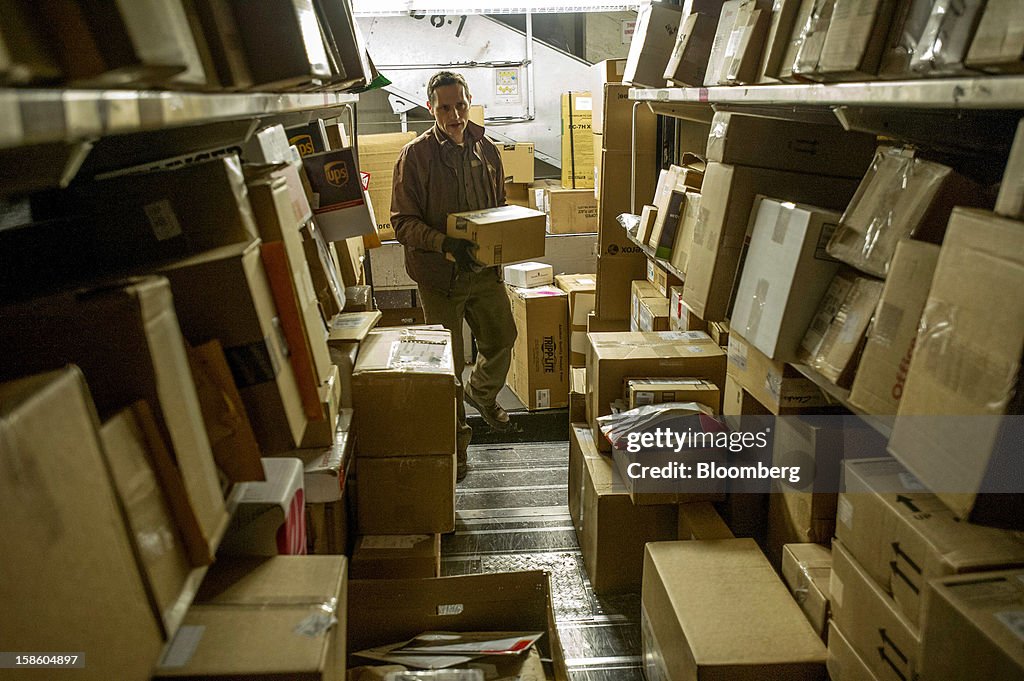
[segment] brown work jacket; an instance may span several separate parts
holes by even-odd
[[[399,155],[394,171],[391,210],[391,220],[398,241],[404,245],[407,274],[419,285],[449,292],[457,274],[455,264],[447,259],[440,249],[445,236],[448,214],[459,211],[457,195],[457,169],[449,164],[442,153],[442,143],[453,143],[435,126],[404,146]],[[504,174],[500,153],[494,143],[484,137],[484,128],[470,121],[465,132],[466,141],[472,143],[474,153],[483,162],[488,178],[488,207],[505,206]]]

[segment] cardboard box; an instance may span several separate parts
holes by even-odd
[[[447,235],[456,238],[467,239],[478,245],[473,253],[475,260],[486,266],[501,265],[545,256],[545,228],[546,218],[543,213],[519,206],[505,206],[494,208],[449,214],[447,225]]]
[[[800,82],[799,78],[793,73],[799,51],[803,43],[804,30],[813,19],[813,13],[819,0],[799,0],[799,4],[792,29],[784,38],[787,42],[782,52],[781,60],[776,70],[768,71],[766,75],[787,82]]]
[[[964,72],[963,62],[974,37],[976,29],[986,4],[983,0],[959,0],[955,5],[949,0],[935,0],[932,4],[931,14],[909,64],[914,72],[934,74],[958,74]]]
[[[510,205],[516,205],[524,207],[531,207],[530,202],[531,184],[505,182],[505,187],[506,203]]]
[[[238,31],[238,27],[228,0],[212,0],[204,3],[193,3],[213,66],[213,71],[207,73],[207,78],[215,78],[223,88],[228,90],[245,89],[253,86],[252,78]]]
[[[722,84],[743,84],[756,82],[765,40],[770,24],[771,5],[767,2],[755,0],[749,0],[741,5],[731,30],[722,68]]]
[[[868,134],[844,131],[841,127],[752,116],[727,112],[715,112],[706,150],[708,161],[730,164],[854,178],[861,178],[870,166],[875,147],[875,137]]]
[[[609,59],[591,65],[591,89],[594,99],[594,106],[592,124],[592,129],[596,136],[604,132],[604,103],[605,91],[604,87],[606,84],[621,83],[626,63],[626,59]],[[595,144],[595,151],[601,147]]]
[[[670,257],[670,264],[679,272],[686,273],[690,255],[693,249],[693,240],[696,227],[701,217],[700,209],[701,201],[701,194],[696,192],[686,192],[684,207],[677,233]]]
[[[1024,24],[1024,6],[1013,0],[989,0],[978,24],[965,61],[967,67],[993,73],[1018,73],[1024,70],[1024,36],[1021,32],[1021,28]]]
[[[513,317],[519,332],[512,349],[512,362],[507,383],[523,404],[531,410],[567,407],[570,376],[569,354],[568,295],[561,289],[550,286],[531,288],[508,287]]]
[[[696,402],[707,406],[716,412],[720,410],[721,400],[719,388],[709,381],[701,379],[647,378],[627,379],[626,390],[630,409],[644,405],[672,402]]]
[[[601,150],[600,175],[604,179],[599,196],[599,256],[642,257],[642,250],[627,238],[625,231],[616,219],[620,213],[634,213],[631,199],[635,197],[636,212],[640,210],[643,204],[650,202],[654,194],[658,176],[658,163],[653,152],[638,152],[634,175],[631,152]]]
[[[835,6],[837,0],[814,0],[814,5],[807,22],[800,31],[800,45],[796,52],[796,58],[792,65],[792,73],[794,78],[801,80],[818,78],[819,62],[832,18]]]
[[[163,643],[164,632],[147,599],[146,589],[132,546],[132,530],[127,526],[104,457],[96,416],[82,372],[70,366],[59,371],[0,384],[0,435],[3,439],[5,463],[20,473],[0,478],[2,506],[0,525],[9,547],[4,562],[6,615],[0,624],[0,632],[6,644],[23,651],[48,650],[55,647],[88,656],[88,668],[77,673],[90,680],[125,678],[139,681],[146,679]],[[92,600],[81,598],[83,587],[111,609],[98,620]],[[134,653],[126,658],[120,645],[132,645]],[[39,545],[45,537],[45,551]]]
[[[345,633],[347,590],[346,560],[340,556],[278,556],[273,558],[253,559],[238,558],[220,561],[205,579],[196,601],[189,609],[183,626],[154,671],[154,677],[164,679],[189,679],[217,677],[255,677],[278,680],[301,678],[323,681],[340,681],[346,662],[346,642]]]
[[[293,449],[300,444],[307,421],[292,365],[286,359],[286,351],[280,336],[278,316],[266,271],[260,255],[260,242],[227,246],[165,265],[160,270],[170,281],[176,309],[183,333],[194,344],[217,337],[223,346],[258,441],[265,455]]]
[[[36,81],[50,81],[59,79],[62,74],[61,69],[54,57],[47,48],[44,35],[29,23],[31,19],[24,10],[13,4],[6,7],[5,24],[0,33],[0,79],[6,84],[24,84]]]
[[[547,191],[548,218],[547,231],[552,234],[595,233],[598,229],[598,203],[592,190],[586,189],[557,189],[553,188]]]
[[[281,124],[267,126],[256,131],[245,143],[242,148],[242,157],[245,163],[254,164],[277,164],[288,163],[291,158],[288,138]]]
[[[921,678],[945,681],[973,677],[1004,681],[1021,678],[1024,673],[1024,653],[1021,649],[1015,619],[1024,604],[1024,575],[1018,570],[981,576],[954,578],[934,583],[928,607],[928,620],[922,633]]]
[[[304,432],[300,448],[306,448],[330,446],[334,443],[334,436],[337,431],[342,395],[341,375],[338,367],[332,363],[330,372],[327,380],[319,386],[320,410],[324,417],[319,421],[309,422]]]
[[[829,596],[829,584],[831,573],[832,559],[830,549],[813,543],[799,543],[784,545],[782,557],[782,576],[790,591],[814,629],[822,639],[827,639],[828,632]]]
[[[671,331],[708,331],[708,324],[702,319],[693,314],[685,304],[682,298],[683,286],[673,286],[670,290],[670,313],[669,326]]]
[[[570,495],[576,495],[578,512],[574,516],[576,531],[588,576],[596,594],[605,594],[637,590],[641,583],[645,542],[675,539],[677,528],[676,507],[671,504],[640,506],[634,505],[619,475],[610,459],[599,454],[589,428],[582,424],[572,426],[571,454],[579,467],[579,475],[570,477]]]
[[[696,540],[700,541],[709,540],[732,539],[733,534],[710,502],[682,503],[678,508],[678,540]]]
[[[549,285],[553,282],[552,267],[544,263],[528,262],[503,267],[504,281],[511,286],[527,288]]]
[[[818,64],[818,72],[829,79],[843,79],[858,80],[871,79],[877,74],[885,50],[897,2],[893,0],[836,0],[831,21],[825,39]]]
[[[556,285],[568,294],[568,308],[570,328],[570,367],[580,367],[585,366],[587,349],[587,321],[590,314],[594,311],[596,294],[596,278],[592,275],[575,275],[568,274],[555,276]]]
[[[567,478],[568,482],[568,491],[567,495],[569,512],[574,524],[574,528],[581,527],[583,490],[586,483],[585,479],[586,467],[583,460],[584,456],[593,457],[600,457],[593,440],[593,436],[587,423],[579,422],[570,422],[569,448]]]
[[[335,242],[358,236],[369,235],[376,236],[376,220],[361,178],[354,149],[348,148],[303,156],[303,165],[309,181],[313,211],[325,241]]]
[[[354,510],[349,510],[353,503],[355,484],[346,491],[344,500],[327,503],[307,504],[307,527],[310,545],[309,553],[319,555],[347,555],[352,551],[350,537],[354,530]]]
[[[995,210],[997,214],[1016,219],[1024,218],[1024,123],[1019,123],[1000,185]]]
[[[730,327],[728,322],[711,322],[707,324],[707,332],[712,339],[722,347],[727,347],[729,343],[730,333]]]
[[[624,327],[628,327],[631,317],[631,282],[644,276],[646,267],[646,258],[637,246],[636,253],[625,255],[617,254],[608,256],[600,255],[597,260],[597,271],[595,295],[595,312],[599,319],[610,321],[622,320]]]
[[[540,678],[548,672],[554,681],[565,681],[569,678],[552,610],[548,572],[537,571],[471,575],[430,579],[378,580],[354,580],[349,584],[348,650],[356,651],[406,640],[426,631],[492,631],[500,630],[545,632],[534,648],[540,656],[551,661],[551,672],[516,669],[498,671],[503,677]],[[445,609],[438,615],[438,605],[462,605]],[[492,657],[489,662],[501,664]]]
[[[342,500],[346,481],[346,472],[349,462],[354,456],[354,431],[352,427],[353,410],[349,408],[339,408],[331,446],[324,447],[305,448],[289,452],[288,455],[299,459],[303,462],[303,495],[308,504],[323,504]]]
[[[514,143],[512,144],[502,144],[498,146],[504,170],[505,182],[522,183],[534,183],[534,143]]]
[[[254,84],[268,89],[296,87],[331,76],[331,68],[315,14],[312,0],[274,0],[253,11],[237,2],[233,2],[235,18]]]
[[[305,500],[303,486],[303,462],[296,458],[264,458],[263,463],[266,473],[266,481],[242,483],[241,497],[229,528],[219,549],[220,555],[254,556],[297,555],[306,554],[306,535]]]
[[[814,383],[785,363],[772,360],[758,350],[736,332],[731,331],[728,342],[728,374],[738,386],[748,393],[770,413],[779,414],[794,414],[806,409],[824,406],[828,403],[824,394]]]
[[[166,493],[161,488],[157,467],[173,465],[163,442],[156,433],[151,411],[142,401],[118,413],[104,423],[99,432],[105,459],[109,467],[118,499],[123,506],[133,546],[155,616],[166,635],[175,630],[180,623],[181,612],[177,612],[179,599],[190,575],[191,565]]]
[[[399,579],[440,577],[441,538],[440,534],[423,534],[421,535],[368,535],[359,537],[356,542],[351,561],[350,574],[353,579]]]
[[[631,283],[630,290],[630,302],[631,300],[630,318],[634,325],[638,325],[641,317],[641,311],[642,307],[641,302],[645,299],[650,299],[656,304],[663,300],[667,301],[663,295],[656,289],[654,285],[646,280],[636,280]]]
[[[289,145],[295,147],[301,158],[330,150],[330,146],[327,138],[326,127],[321,119],[315,118],[305,124],[292,126],[285,130]]]
[[[759,71],[758,78],[758,83],[776,82],[780,69],[783,64],[796,25],[796,21],[800,8],[801,0],[775,0],[771,12],[769,27],[766,35],[762,61]]]
[[[675,43],[664,72],[665,84],[687,87],[698,87],[704,83],[706,71],[710,57],[719,17],[713,15],[700,13],[690,13],[683,22],[678,31]]]
[[[924,309],[940,250],[938,246],[908,239],[898,242],[873,320],[868,330],[866,343],[850,393],[850,402],[867,413],[895,416],[901,399],[917,335],[918,326]]]
[[[381,329],[370,332],[360,346],[352,377],[353,391],[354,426],[359,438],[359,457],[447,455],[456,452],[456,395],[450,332],[444,331],[401,329]],[[389,428],[380,428],[379,423],[389,423]]]
[[[438,456],[420,454],[387,458],[363,456],[360,444],[356,475],[357,528],[361,534],[430,534],[454,531],[455,463],[454,445],[451,454]],[[357,406],[355,413],[360,414]]]
[[[723,79],[727,49],[734,25],[741,6],[745,0],[728,0],[722,4],[710,55],[702,85],[709,86],[719,85]]]
[[[653,227],[648,235],[642,241],[653,248],[658,249],[663,242],[671,249],[676,231],[684,208],[685,193],[689,190],[699,190],[703,179],[703,164],[697,168],[672,165],[668,169],[660,171],[652,202],[657,211]],[[668,257],[667,253],[658,257]],[[667,233],[667,238],[662,238]]]
[[[664,71],[675,44],[676,35],[682,18],[682,8],[664,3],[654,3],[640,7],[638,11],[634,30],[621,82],[638,87],[661,87],[665,85]]]
[[[303,245],[313,284],[323,317],[329,319],[343,310],[346,304],[345,296],[346,286],[357,286],[353,282],[362,279],[363,268],[362,257],[364,253],[361,236],[341,242],[341,264],[347,265],[348,269],[339,266],[339,259],[333,243],[327,242],[314,221],[309,221],[302,227]],[[358,251],[348,249],[357,247],[352,242],[358,242]]]
[[[662,298],[655,299],[647,298],[639,300],[639,316],[636,322],[637,329],[631,329],[634,331],[669,331],[669,300]]]
[[[629,99],[628,93],[631,86],[622,84],[605,84],[603,88],[603,129],[608,131],[608,135],[600,134],[601,149],[611,151],[632,151],[634,143],[634,101]],[[657,116],[646,106],[641,104],[636,110],[635,145],[638,153],[655,153],[657,148]],[[595,145],[595,160],[599,148]],[[595,107],[598,100],[595,96]]]
[[[416,283],[409,275],[406,269],[405,246],[397,242],[388,242],[370,250],[368,256],[370,261],[373,278],[373,286],[375,291],[404,291],[416,288]]]
[[[771,359],[787,362],[796,361],[800,344],[840,264],[825,253],[825,247],[840,218],[839,213],[823,210],[815,207],[759,197],[755,202],[752,212],[752,233],[748,254],[741,273],[730,323],[741,335]]]
[[[839,227],[828,244],[829,254],[871,275],[883,278],[887,276],[889,265],[897,243],[902,239],[912,237],[918,240],[941,243],[952,208],[957,205],[986,207],[985,190],[956,173],[948,166],[909,157],[897,150],[879,152],[845,211]]]
[[[700,218],[695,226],[692,246],[686,266],[684,301],[698,316],[708,321],[719,321],[727,317],[735,278],[747,233],[749,219],[756,195],[760,194],[792,202],[801,202],[832,209],[842,207],[852,194],[856,183],[852,180],[720,164],[710,163],[706,171],[700,206]]]
[[[107,418],[141,399],[148,402],[161,437],[167,442],[174,465],[158,471],[175,515],[193,565],[208,565],[227,525],[228,518],[186,353],[167,281],[157,277],[145,277],[34,299],[23,304],[8,304],[1,307],[0,344],[5,350],[0,359],[0,376],[7,378],[56,369],[72,363],[81,367],[100,418]]]
[[[1004,412],[1020,413],[1019,367],[1022,352],[1020,340],[1024,331],[1024,310],[1015,298],[1007,299],[995,317],[989,301],[1001,298],[1002,292],[1016,290],[1023,276],[1020,224],[985,211],[956,208],[940,254],[903,392],[889,450],[960,516],[988,524],[1018,528],[1020,524],[1020,495],[1000,492],[1019,492],[1016,452],[1019,439],[1019,420],[1000,418]],[[956,342],[942,340],[950,336],[951,323]]]
[[[569,408],[570,424],[575,423],[586,423],[586,372],[584,367],[572,367],[571,372],[571,380],[569,398]]]
[[[834,619],[828,623],[828,654],[827,667],[831,681],[878,681],[878,677],[872,672],[862,657],[855,651],[845,635],[836,625]]]
[[[829,586],[832,619],[836,627],[845,633],[853,649],[867,664],[879,681],[897,681],[916,678],[920,660],[920,636],[913,624],[897,610],[896,605],[870,577],[840,541],[834,541],[832,548],[833,566]]]
[[[610,446],[601,434],[596,422],[596,418],[611,413],[611,402],[623,398],[623,379],[636,376],[655,377],[683,377],[707,379],[716,385],[725,385],[725,353],[702,332],[621,333],[589,333],[590,345],[587,362],[588,384],[588,409],[595,438],[602,450],[608,451]]]
[[[1024,540],[1010,532],[963,523],[934,495],[923,490],[920,483],[895,461],[887,458],[845,462],[846,491],[840,497],[836,535],[872,579],[893,596],[895,606],[912,625],[918,626],[927,620],[924,607],[931,589],[931,580],[962,573],[990,571],[1024,564]]]
[[[681,679],[747,676],[757,678],[825,679],[826,649],[752,539],[726,539],[714,541],[686,541],[650,543],[645,550],[641,622],[644,663],[662,675],[648,678]],[[763,626],[750,628],[751,621],[762,622]]]
[[[882,290],[883,282],[854,274],[846,270],[840,270],[832,280],[800,344],[799,357],[829,380],[842,387],[850,387],[863,347],[864,335],[875,313]]]
[[[590,92],[570,92],[562,94],[561,121],[562,187],[568,189],[594,188],[594,181],[595,151],[593,145],[592,122],[593,99]]]
[[[401,150],[417,136],[414,132],[358,135],[359,163],[359,171],[369,174],[369,195],[374,208],[378,236],[383,240],[396,238],[391,223],[391,203],[394,168]]]

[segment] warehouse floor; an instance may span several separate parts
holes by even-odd
[[[639,618],[639,593],[599,599],[592,591],[567,506],[568,440],[562,441],[471,445],[469,452],[470,474],[457,488],[456,509],[456,532],[442,537],[442,572],[449,575],[540,569],[550,572],[552,599],[561,640],[572,681],[642,681]],[[530,425],[540,414],[514,415],[527,424],[526,431],[534,430]],[[567,423],[564,411],[558,411]]]

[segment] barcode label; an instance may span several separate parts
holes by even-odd
[[[154,235],[160,241],[166,240],[182,234],[182,229],[170,202],[165,199],[143,206]]]
[[[539,389],[535,391],[536,408],[550,408],[550,389]]]

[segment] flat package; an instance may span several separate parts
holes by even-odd
[[[635,28],[630,44],[623,76],[621,82],[638,87],[661,87],[665,85],[664,70],[675,44],[676,35],[682,18],[681,7],[659,2],[642,5],[637,15]]]

